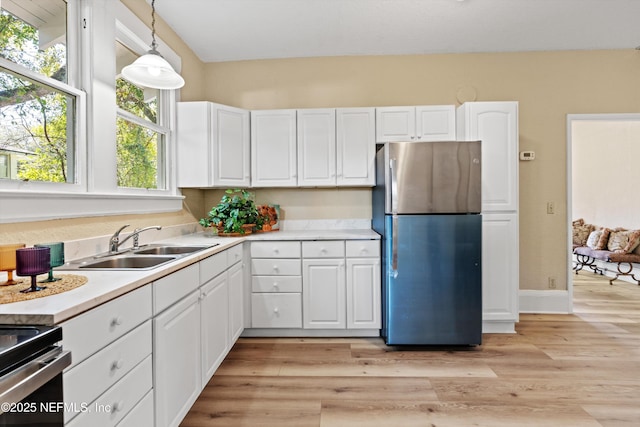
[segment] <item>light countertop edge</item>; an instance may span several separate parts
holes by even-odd
[[[219,237],[206,232],[191,234],[159,241],[152,243],[161,243],[185,245],[218,245],[178,259],[159,268],[141,271],[131,270],[86,270],[80,271],[74,270],[71,274],[80,274],[87,277],[88,281],[85,285],[62,293],[20,302],[0,304],[0,324],[30,324],[47,325],[58,324],[75,316],[109,301],[217,253],[221,252],[245,241],[279,240],[378,240],[381,236],[369,229],[355,229],[353,230],[306,230],[278,231],[253,234],[241,237]],[[70,273],[72,271],[59,268],[56,272]]]

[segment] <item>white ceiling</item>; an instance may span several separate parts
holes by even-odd
[[[156,11],[194,51],[205,62],[213,62],[258,59],[325,56],[451,53],[591,49],[628,49],[640,46],[640,0],[259,0],[155,0]]]

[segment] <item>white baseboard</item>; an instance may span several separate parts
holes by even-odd
[[[568,314],[572,313],[572,302],[568,291],[554,290],[519,290],[519,312],[524,313],[564,314]]]

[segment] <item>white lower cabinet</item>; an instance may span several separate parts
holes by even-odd
[[[358,330],[376,335],[381,325],[381,300],[380,240],[332,241],[251,242],[252,269],[251,319],[253,328],[278,328],[297,329],[299,334],[305,335],[301,330],[332,332]],[[301,270],[303,276],[296,275]]]
[[[72,352],[73,363],[63,372],[63,383],[65,394],[65,425],[74,427],[95,426],[167,427],[178,426],[244,329],[244,279],[243,244],[239,244],[165,276],[63,323],[63,348]]]
[[[151,394],[150,390],[152,386],[152,357],[149,355],[111,388],[88,406],[86,411],[74,418],[67,426],[75,427],[96,426],[134,426],[124,419],[131,414],[142,410],[150,419],[145,425],[153,425],[153,411],[149,415],[149,410],[144,408],[144,405],[140,406],[145,395]],[[141,427],[145,424],[134,424]]]
[[[152,381],[140,381],[137,395],[130,394],[128,388],[120,386],[145,359],[150,357],[152,351],[151,306],[151,286],[147,285],[62,323],[64,349],[71,351],[73,363],[63,372],[64,401],[67,409],[64,413],[65,424],[79,426],[90,425],[113,426],[148,392],[152,389]]]
[[[257,328],[300,328],[302,324],[301,314],[302,310],[301,293],[295,293],[259,294],[254,293],[251,298],[252,310],[252,327]]]
[[[154,346],[153,350],[154,362],[155,408],[157,426],[177,426],[181,421],[197,398],[201,390],[200,362],[201,356],[200,321],[200,291],[195,291],[154,318]]]
[[[518,282],[519,278],[518,261],[518,213],[509,214],[491,213],[482,215],[482,240],[483,328],[483,333],[515,333],[515,324],[519,319]]]
[[[153,286],[167,296],[169,283],[176,287],[193,289],[193,283],[184,283],[184,279],[196,280],[196,290],[176,301],[171,302],[168,307],[154,317],[154,365],[155,411],[156,427],[178,426],[226,356],[237,338],[243,332],[244,266],[242,259],[242,245],[238,245],[227,250],[211,256],[193,265],[155,282]],[[168,304],[168,298],[157,298],[153,300],[164,307]],[[197,273],[194,279],[193,272],[194,268]],[[174,291],[175,296],[181,294]]]
[[[229,302],[229,284],[227,274],[222,274],[201,287],[201,302],[200,311],[201,319],[200,323],[201,327],[202,351],[202,378],[201,382],[202,386],[206,385],[226,355],[230,347],[229,342],[229,313],[230,309]]]
[[[381,273],[380,262],[378,258],[348,258],[346,261],[346,297],[347,329],[379,329],[381,325]]]
[[[229,314],[228,321],[230,340],[233,344],[240,336],[244,329],[244,267],[243,263],[238,263],[229,268],[228,274],[229,294]]]
[[[303,327],[309,329],[317,328],[324,329],[344,329],[346,325],[346,317],[345,272],[344,259],[304,259],[303,264]]]

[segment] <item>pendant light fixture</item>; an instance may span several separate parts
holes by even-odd
[[[152,31],[152,38],[151,49],[144,55],[137,59],[131,64],[122,69],[122,77],[135,85],[159,89],[178,89],[185,85],[184,80],[160,54],[157,50],[157,45],[155,37],[155,0],[152,0],[151,4],[152,10],[152,21],[151,25]]]

